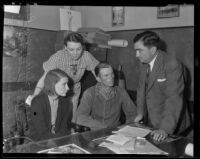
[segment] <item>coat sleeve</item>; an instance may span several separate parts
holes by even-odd
[[[137,109],[135,104],[133,102],[125,89],[121,89],[120,92],[121,90],[122,104],[122,108],[126,116],[126,123],[128,123],[133,122],[135,118],[137,113]]]
[[[61,120],[61,124],[58,134],[63,135],[67,135],[71,133],[70,131],[70,127],[72,119],[72,110],[73,106],[72,102],[71,97],[67,97],[69,98],[64,99],[61,104],[62,104],[61,108],[62,107],[60,114],[57,115],[60,115]]]
[[[169,133],[173,133],[177,125],[183,106],[183,92],[184,88],[183,71],[182,66],[180,63],[176,62],[172,63],[174,64],[170,64],[166,70],[166,77],[167,79],[166,84],[166,88],[164,91],[164,92],[166,96],[165,104],[163,112],[163,117],[160,125],[160,129],[164,130]]]
[[[31,116],[30,114],[31,119],[32,127],[31,131],[35,131],[30,133],[35,134],[31,137],[36,140],[41,140],[56,137],[56,135],[52,134],[50,130],[48,128],[48,124],[45,119],[46,112],[45,114],[44,112],[44,108],[45,102],[41,100],[36,97],[36,99],[35,97],[31,103]]]
[[[90,90],[86,90],[84,93],[79,106],[77,112],[77,122],[78,124],[86,126],[91,128],[92,129],[104,128],[107,126],[102,123],[92,118],[91,114],[92,110],[93,100],[94,97],[91,91],[91,88]]]
[[[137,115],[141,115],[144,116],[145,114],[146,109],[145,108],[145,102],[144,104],[145,100],[145,94],[144,89],[145,91],[144,86],[144,79],[143,81],[144,77],[144,74],[142,68],[144,67],[140,66],[140,71],[138,83],[136,99],[137,107]]]

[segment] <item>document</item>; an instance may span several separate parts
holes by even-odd
[[[126,126],[117,131],[113,131],[112,133],[120,134],[125,136],[128,137],[145,137],[149,132],[150,134],[151,130],[143,128],[134,127],[128,126]]]
[[[105,147],[109,149],[117,154],[130,154],[132,150],[133,152],[135,144],[135,139],[133,138],[127,142],[123,145],[115,144],[116,143],[111,143],[106,141],[101,143],[99,146]]]
[[[109,149],[117,154],[143,154],[160,155],[168,155],[168,153],[161,150],[146,140],[145,139],[145,144],[142,140],[142,142],[139,140],[135,138],[135,140],[133,137],[133,140],[131,140],[123,145],[119,145],[114,143],[102,142],[99,146],[105,147]]]
[[[112,135],[107,138],[106,139],[106,140],[114,143],[119,145],[123,145],[130,140],[129,138],[124,136],[125,135],[118,134],[114,134],[116,135]]]

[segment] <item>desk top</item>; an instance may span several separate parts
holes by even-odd
[[[35,142],[31,142],[23,145],[23,149],[22,150],[16,152],[25,153],[36,153],[43,150],[51,148],[69,144],[74,144],[84,149],[92,154],[114,154],[114,152],[104,147],[102,147],[98,146],[101,139],[112,134],[112,130],[113,131],[120,129],[115,127],[116,128],[108,128],[96,130],[89,131],[81,133],[78,133],[66,136]],[[180,156],[184,157],[184,151],[185,147],[188,142],[188,140],[187,139],[182,137],[178,137],[170,142],[156,142],[151,138],[149,134],[146,137],[147,140],[154,145],[164,151],[168,153],[170,157],[173,156],[173,157]],[[128,124],[131,126],[137,126],[134,124]]]

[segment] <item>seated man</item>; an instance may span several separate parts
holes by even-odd
[[[114,73],[112,68],[110,64],[105,63],[101,63],[95,67],[95,72],[97,79],[98,83],[94,86],[91,87],[87,89],[84,93],[77,111],[77,124],[83,125],[91,128],[92,129],[96,129],[109,127],[114,126],[118,126],[120,123],[119,118],[120,120],[121,110],[123,110],[126,116],[126,123],[133,122],[135,118],[136,114],[136,107],[134,103],[133,103],[125,89],[123,89],[117,86],[114,86]]]

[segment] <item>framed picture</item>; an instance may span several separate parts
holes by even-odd
[[[3,56],[10,57],[26,57],[27,55],[28,36],[28,32],[27,28],[23,27],[13,26],[4,26],[3,39]]]
[[[4,5],[4,18],[6,18],[18,20],[28,21],[30,18],[30,6],[28,5]]]
[[[178,17],[179,15],[179,5],[167,5],[169,6],[162,7],[158,7],[157,16],[157,18],[163,18]]]
[[[112,26],[123,26],[125,23],[125,7],[112,7]]]

